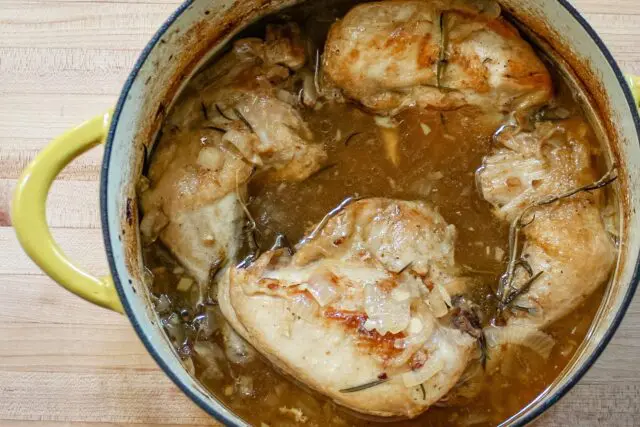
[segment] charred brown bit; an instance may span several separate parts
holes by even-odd
[[[375,330],[368,331],[364,326],[368,318],[367,314],[363,312],[347,310],[339,310],[329,307],[324,311],[323,315],[326,319],[340,322],[348,329],[356,333],[359,342],[358,346],[367,351],[374,351],[385,359],[389,359],[403,351],[394,347],[395,340],[406,337],[404,331],[396,334],[388,332],[382,335]]]

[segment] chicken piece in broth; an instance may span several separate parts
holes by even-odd
[[[376,198],[354,201],[349,199],[317,225],[298,246],[296,252],[288,248],[275,249],[263,254],[256,262],[246,268],[230,268],[219,284],[219,302],[226,317],[241,335],[276,366],[309,387],[356,411],[377,416],[414,417],[426,410],[449,392],[476,353],[479,322],[472,321],[474,328],[458,328],[465,323],[459,317],[472,318],[477,314],[453,306],[450,290],[463,288],[465,279],[459,276],[454,261],[455,228],[424,202],[408,202]]]
[[[405,107],[416,106],[421,108],[454,109],[467,105],[496,110],[502,113],[526,109],[547,102],[552,96],[552,80],[547,70],[528,43],[521,38],[517,30],[501,16],[499,6],[491,1],[426,1],[402,0],[367,3],[356,6],[331,27],[325,46],[323,71],[329,83],[342,90],[346,96],[378,114],[394,114]]]
[[[148,174],[148,188],[142,195],[142,208],[144,215],[141,226],[144,235],[151,240],[159,237],[200,284],[204,284],[235,257],[240,247],[244,213],[241,199],[246,197],[246,184],[253,174],[262,173],[269,179],[298,181],[306,178],[320,167],[327,156],[320,144],[314,143],[314,136],[291,101],[297,98],[285,88],[306,60],[297,25],[289,24],[282,26],[268,26],[265,40],[255,38],[241,39],[235,42],[232,50],[194,79],[183,96],[187,98],[199,98],[199,102],[178,102],[166,122]]]
[[[600,193],[579,192],[569,197],[557,197],[593,183],[597,178],[591,160],[591,152],[583,131],[586,125],[568,126],[562,122],[556,123],[544,122],[536,124],[534,131],[524,132],[515,127],[507,127],[495,138],[502,146],[495,149],[478,172],[478,184],[485,199],[492,204],[497,216],[512,223],[516,233],[521,229],[525,239],[518,266],[513,272],[513,291],[508,288],[502,296],[509,324],[543,328],[573,311],[609,277],[615,261],[615,247],[601,216],[602,198]]]

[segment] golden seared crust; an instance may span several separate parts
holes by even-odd
[[[219,299],[224,314],[244,337],[277,367],[309,387],[356,411],[381,417],[415,417],[439,400],[455,385],[471,357],[475,345],[472,337],[452,327],[447,314],[449,309],[441,299],[447,284],[457,282],[453,260],[453,239],[455,234],[438,213],[424,203],[373,198],[354,202],[333,218],[311,240],[299,245],[296,255],[290,255],[283,249],[267,252],[246,269],[231,269],[220,284]],[[418,383],[406,385],[405,373],[433,370],[422,379],[424,394]],[[341,391],[387,377],[387,382],[365,390],[348,393]],[[443,312],[430,305],[439,301]]]
[[[484,13],[471,2],[452,2],[402,0],[361,4],[355,7],[331,28],[325,46],[324,71],[331,83],[341,89],[350,98],[360,102],[369,109],[380,114],[392,114],[405,107],[416,105],[422,108],[451,109],[469,105],[506,111],[513,109],[524,109],[547,102],[552,97],[552,82],[548,72],[531,47],[520,36],[515,28],[495,13]]]

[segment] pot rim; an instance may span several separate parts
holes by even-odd
[[[208,414],[225,425],[234,426],[242,426],[235,420],[241,418],[225,407],[218,399],[203,399],[195,393],[174,374],[166,362],[155,350],[153,344],[138,322],[124,292],[123,283],[118,276],[110,238],[108,213],[106,208],[109,168],[115,133],[122,110],[134,81],[149,55],[161,38],[180,16],[192,5],[195,0],[185,0],[165,21],[147,44],[140,54],[122,89],[114,111],[112,120],[105,144],[105,150],[101,169],[100,192],[101,223],[107,259],[117,291],[125,312],[138,336],[154,360],[179,389]],[[600,356],[615,334],[630,305],[640,280],[640,252],[636,257],[636,262],[631,282],[619,308],[606,331],[588,359],[575,371],[571,380],[564,383],[553,393],[543,405],[527,413],[514,425],[522,426],[532,421],[549,409],[580,381]],[[623,91],[633,119],[636,132],[640,140],[640,115],[633,96],[622,71],[607,46],[594,29],[568,0],[556,0],[570,14],[596,44],[614,73]]]

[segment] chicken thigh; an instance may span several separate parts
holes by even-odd
[[[476,341],[472,330],[459,330],[460,316],[474,316],[454,306],[448,290],[457,288],[461,280],[454,265],[455,228],[447,224],[437,212],[423,202],[408,202],[385,199],[366,199],[348,204],[349,200],[318,224],[298,246],[295,254],[285,248],[268,251],[247,268],[230,268],[219,285],[219,302],[224,314],[240,334],[275,365],[301,382],[341,404],[357,411],[378,416],[414,417],[442,398],[455,384],[475,353]]]
[[[552,97],[552,83],[549,73],[530,45],[523,40],[516,29],[500,16],[500,7],[492,1],[474,1],[400,0],[360,4],[349,11],[344,18],[333,25],[326,40],[323,70],[328,81],[342,90],[345,95],[377,114],[393,114],[405,107],[416,106],[421,108],[454,109],[468,105],[505,112],[524,109],[544,103]]]
[[[148,188],[142,195],[142,231],[150,240],[158,236],[200,284],[207,283],[209,278],[235,257],[241,243],[241,231],[245,219],[241,200],[245,197],[246,183],[254,173],[263,173],[268,179],[303,180],[320,167],[327,157],[321,145],[314,143],[314,136],[295,107],[287,102],[294,95],[281,88],[306,61],[297,26],[268,26],[266,40],[250,38],[236,41],[231,52],[195,78],[184,96],[191,98],[186,102],[180,102],[167,118],[160,143],[154,153],[148,175]]]
[[[485,199],[493,205],[497,216],[512,223],[520,221],[525,239],[520,259],[530,267],[515,271],[513,287],[524,291],[514,293],[507,311],[508,323],[543,328],[574,310],[610,276],[615,260],[615,248],[600,215],[601,199],[597,192],[589,193],[582,192],[555,202],[532,208],[540,202],[592,183],[596,178],[591,162],[589,146],[580,131],[570,131],[561,123],[538,123],[532,132],[523,132],[515,128],[506,128],[496,139],[501,145],[485,161],[478,173],[478,182]]]

